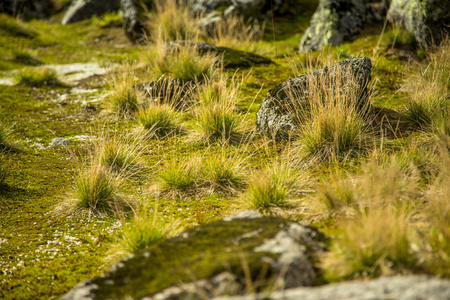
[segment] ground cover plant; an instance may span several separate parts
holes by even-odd
[[[267,215],[305,221],[331,236],[330,250],[323,259],[321,283],[399,274],[421,273],[448,278],[450,266],[449,113],[449,42],[445,39],[440,46],[421,49],[412,36],[395,27],[371,25],[354,41],[308,53],[298,53],[298,45],[318,1],[300,1],[305,9],[296,16],[275,17],[274,24],[236,19],[220,24],[210,37],[197,27],[198,20],[174,1],[156,1],[149,13],[148,45],[132,45],[115,24],[121,16],[113,14],[64,26],[60,25],[61,14],[54,19],[22,21],[0,14],[0,253],[0,299],[58,299],[79,282],[100,275],[126,254],[144,249],[187,228],[209,223],[250,207]],[[321,89],[311,80],[308,104],[291,110],[301,125],[291,140],[277,141],[260,134],[255,125],[256,113],[269,90],[290,78],[350,57],[370,57],[373,66],[367,108],[346,105],[358,97],[356,89],[335,88],[341,83],[339,79]],[[221,55],[200,53],[193,43],[168,43],[183,39],[266,54],[275,64],[233,68],[224,67]],[[69,77],[94,62],[109,68],[106,75],[91,74],[73,80]],[[68,63],[68,72],[53,72],[50,65]],[[68,140],[69,145],[51,145],[55,136]],[[37,58],[44,66],[33,66],[29,61]],[[12,60],[12,48],[23,60]]]

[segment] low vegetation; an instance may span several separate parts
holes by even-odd
[[[76,203],[75,204],[77,208],[88,214],[99,215],[119,213],[121,212],[122,201],[118,196],[118,186],[120,178],[109,171],[106,167],[99,165],[93,165],[85,170],[81,170],[75,182]]]
[[[144,98],[144,94],[133,86],[135,85],[133,72],[128,65],[124,69],[123,73],[113,75],[111,81],[111,91],[109,95],[104,99],[106,104],[111,111],[119,117],[126,118],[134,118],[136,112],[142,103]]]
[[[181,228],[212,222],[238,211],[253,208],[263,213],[310,223],[331,236],[330,251],[322,258],[324,274],[318,281],[325,282],[370,278],[386,275],[417,273],[449,277],[450,262],[449,117],[449,41],[434,49],[423,50],[404,32],[388,28],[385,34],[376,25],[355,41],[321,51],[299,54],[296,49],[314,7],[292,19],[274,19],[277,40],[273,42],[273,33],[255,20],[248,23],[235,17],[219,25],[209,38],[198,30],[197,21],[174,1],[157,0],[149,18],[149,44],[132,46],[117,37],[116,14],[63,27],[57,22],[38,21],[22,22],[0,14],[0,66],[17,84],[6,86],[2,77],[0,87],[0,151],[0,233],[1,299],[39,299],[58,298],[79,282],[100,275],[118,260],[104,261],[107,250],[132,253],[179,233]],[[373,67],[367,102],[363,106],[348,105],[360,97],[351,80],[345,88],[340,77],[321,88],[309,81],[310,95],[304,104],[290,108],[299,127],[290,141],[275,141],[260,135],[254,125],[258,108],[269,90],[292,77],[349,57],[370,56]],[[195,43],[178,41],[184,39],[264,53],[277,64],[255,65],[249,70],[225,67],[220,56],[199,52]],[[46,67],[23,68],[33,57],[45,62],[87,63],[94,59],[105,65],[112,63],[115,67],[105,76],[95,75],[63,85],[56,72]],[[73,143],[67,147],[49,146],[54,137],[67,137]],[[14,124],[14,139],[19,139],[20,149],[7,149],[11,141],[10,128],[3,124]],[[11,57],[13,46],[18,49],[15,63]],[[411,59],[405,63],[404,53]],[[293,75],[291,64],[297,65]]]
[[[140,250],[143,250],[163,239],[172,237],[182,232],[182,229],[177,222],[166,223],[158,213],[156,208],[148,208],[144,206],[136,211],[133,220],[123,226],[118,241],[118,245],[126,252],[131,254]]]
[[[173,134],[179,133],[181,130],[179,113],[175,111],[171,104],[151,104],[147,106],[140,109],[137,114],[137,119],[139,123],[143,128],[146,132],[149,137],[154,136],[159,138],[163,138]]]
[[[16,76],[16,80],[17,84],[22,85],[34,87],[49,86],[59,86],[64,85],[58,80],[58,75],[55,70],[49,68],[43,67],[36,68],[25,68],[17,72]]]

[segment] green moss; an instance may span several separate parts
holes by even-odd
[[[227,48],[222,47],[218,47],[218,54],[223,55],[224,65],[229,68],[246,68],[250,67],[254,65],[265,64],[265,65],[273,63],[271,59],[255,54],[238,50]]]

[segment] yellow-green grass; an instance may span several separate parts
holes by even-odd
[[[178,4],[176,0],[155,0],[153,3],[153,10],[148,13],[148,26],[153,34],[150,38],[150,40],[159,39],[161,36],[165,41],[184,40],[190,40],[199,36],[201,32],[200,31],[196,20],[190,15],[187,7]]]
[[[144,205],[134,212],[134,218],[123,225],[118,242],[119,246],[125,251],[129,253],[133,253],[145,249],[163,239],[172,237],[178,234],[182,231],[182,227],[180,227],[179,222],[174,221],[168,222],[163,220],[162,214],[158,212],[156,208],[149,208]]]
[[[93,164],[92,166],[80,171],[75,181],[75,195],[76,193],[75,209],[83,214],[90,215],[104,216],[107,215],[118,215],[123,214],[131,207],[128,203],[118,195],[118,189],[121,178],[118,175],[111,172],[106,168],[99,164]]]
[[[274,163],[273,165],[254,173],[249,182],[244,198],[249,207],[262,211],[267,211],[274,207],[282,207],[286,205],[288,200],[292,199],[293,196],[298,195],[303,187],[307,185],[306,177],[304,178],[295,170],[284,164]]]
[[[175,111],[172,105],[168,104],[151,104],[147,106],[140,108],[137,114],[137,120],[142,127],[146,132],[148,136],[163,138],[173,134],[179,133],[181,130],[179,113]]]
[[[128,65],[119,73],[113,75],[109,83],[111,91],[104,99],[105,102],[108,108],[119,117],[128,119],[129,118],[134,118],[137,110],[144,101],[145,96],[144,96],[143,92],[135,88],[134,74]]]

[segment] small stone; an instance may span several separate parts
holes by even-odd
[[[68,145],[72,144],[71,143],[71,141],[67,139],[61,138],[54,138],[50,144],[50,146]]]
[[[252,219],[261,218],[262,216],[260,213],[254,210],[245,210],[247,211],[243,211],[231,216],[226,217],[222,220],[227,222],[240,219]]]

